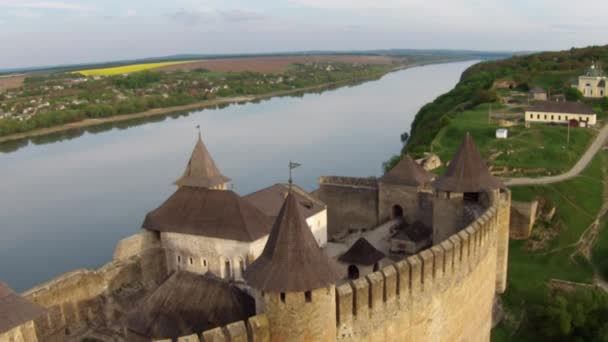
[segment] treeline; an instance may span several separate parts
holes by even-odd
[[[497,98],[492,88],[496,80],[505,78],[512,79],[525,91],[532,86],[531,82],[536,75],[549,72],[583,72],[593,61],[600,62],[608,68],[608,46],[596,46],[585,48],[554,52],[546,52],[523,56],[518,56],[503,60],[479,63],[467,69],[454,89],[421,108],[412,124],[411,131],[411,137],[404,146],[403,153],[411,153],[416,155],[430,150],[430,144],[439,131],[461,112],[472,108],[482,103],[494,102]],[[569,88],[568,80],[560,80],[552,92],[561,91],[566,92]],[[568,92],[569,99],[576,95]]]
[[[90,104],[81,106],[81,108],[56,111],[43,112],[34,116],[27,120],[21,120],[10,118],[0,120],[0,136],[26,132],[31,130],[51,127],[64,124],[72,123],[93,118],[103,118],[120,115],[133,114],[156,108],[161,108],[185,105],[193,103],[201,99],[185,94],[178,94],[165,98],[162,96],[156,96],[133,98],[123,100],[111,105],[107,104]]]
[[[580,288],[572,291],[548,290],[542,302],[532,304],[527,317],[522,327],[523,333],[536,341],[608,341],[608,294],[599,288]]]

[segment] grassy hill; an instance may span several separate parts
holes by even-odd
[[[482,62],[471,67],[464,72],[459,82],[454,89],[424,106],[417,114],[411,128],[410,139],[404,150],[410,153],[417,154],[430,150],[430,145],[441,129],[449,124],[452,119],[460,116],[463,112],[476,108],[479,104],[495,102],[498,95],[493,87],[496,81],[503,80],[512,80],[517,83],[520,90],[525,91],[534,86],[540,86],[545,88],[553,94],[563,92],[570,88],[570,81],[583,72],[594,61],[601,61],[604,65],[608,65],[608,46],[597,46],[593,47],[555,52],[546,52],[523,56],[517,56],[503,60]]]
[[[567,291],[555,284],[563,281],[587,284],[602,276],[608,280],[608,224],[601,209],[608,195],[608,152],[601,151],[579,177],[564,182],[541,186],[517,187],[512,189],[513,199],[521,201],[539,200],[546,208],[557,208],[554,217],[541,216],[534,227],[532,237],[525,241],[510,241],[508,287],[502,298],[505,317],[493,331],[492,341],[608,341],[608,295],[602,291],[586,285],[572,285]],[[504,60],[479,63],[467,69],[454,89],[426,105],[419,111],[412,126],[411,136],[401,152],[418,156],[431,150],[445,160],[449,160],[466,132],[471,132],[482,154],[496,171],[507,170],[505,176],[530,176],[563,173],[575,163],[597,133],[594,129],[570,129],[570,142],[566,142],[568,131],[566,126],[535,125],[525,128],[522,113],[528,102],[527,90],[536,86],[543,87],[552,94],[565,93],[571,88],[571,82],[594,61],[599,61],[608,66],[608,46],[603,46],[514,57]],[[608,116],[608,100],[586,100],[595,110],[602,126]],[[509,138],[501,141],[495,138],[496,128],[508,125]],[[496,85],[505,82],[515,84],[514,89],[500,89]]]

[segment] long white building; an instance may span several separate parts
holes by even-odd
[[[526,123],[545,123],[568,124],[575,126],[594,126],[597,122],[597,117],[592,108],[584,103],[574,102],[557,102],[545,101],[534,104],[525,111],[525,119]]]

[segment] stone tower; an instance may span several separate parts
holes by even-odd
[[[379,197],[378,212],[378,221],[381,222],[402,217],[409,225],[420,219],[430,225],[431,222],[426,222],[421,215],[421,203],[424,191],[430,194],[430,184],[432,180],[432,175],[422,167],[414,161],[411,157],[406,155],[395,167],[378,180],[378,186]]]
[[[244,276],[248,284],[261,293],[265,306],[265,313],[269,321],[271,342],[336,341],[336,309],[335,282],[342,277],[339,266],[325,255],[318,245],[312,233],[301,215],[294,195],[290,192],[285,199],[261,256],[252,263],[245,272]]]
[[[433,185],[435,192],[433,211],[433,244],[438,244],[461,229],[473,219],[479,211],[478,208],[487,206],[490,194],[497,195],[502,183],[491,175],[469,133],[467,133],[458,150],[451,161],[445,174],[434,181]]]
[[[230,179],[221,174],[210,154],[204,144],[200,133],[199,132],[198,139],[183,175],[173,183],[179,187],[185,186],[198,187],[219,190],[226,190],[228,182],[230,182]]]

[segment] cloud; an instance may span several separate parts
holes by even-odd
[[[129,9],[125,12],[124,16],[127,17],[133,17],[137,15],[137,11],[133,9]]]
[[[242,22],[265,19],[263,18],[267,17],[261,13],[255,11],[239,9],[232,9],[226,10],[219,11],[220,16],[227,21],[232,22]]]
[[[49,1],[19,0],[0,0],[0,7],[10,8],[25,9],[52,10],[59,10],[78,11],[91,10],[92,7],[84,5],[69,1]]]
[[[206,22],[212,22],[213,18],[212,14],[206,11],[200,10],[191,10],[181,9],[177,11],[167,14],[167,18],[171,21],[188,26],[194,26]]]

